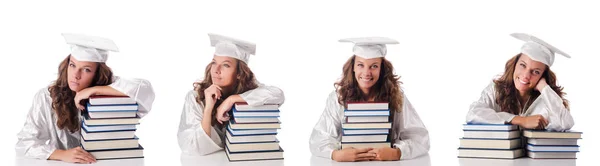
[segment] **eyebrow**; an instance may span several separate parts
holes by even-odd
[[[541,68],[534,68],[534,70],[541,70]],[[521,62],[527,64],[525,61],[521,60],[520,59]]]

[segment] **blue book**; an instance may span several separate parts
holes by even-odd
[[[468,123],[470,124],[463,124],[463,130],[466,131],[473,131],[477,130],[490,131],[510,131],[517,130],[519,129],[517,125],[507,124],[474,124]]]
[[[94,150],[89,150],[83,149],[85,150],[92,155],[98,160],[117,159],[121,159],[140,158],[144,158],[143,153],[144,148],[140,145],[138,147],[134,148],[114,149]]]
[[[268,111],[238,111],[234,108],[231,112],[234,117],[239,117],[237,118],[246,117],[279,117],[280,110]]]

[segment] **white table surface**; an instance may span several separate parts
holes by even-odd
[[[513,160],[495,159],[456,158],[456,162],[461,166],[479,166],[483,165],[488,166],[567,166],[576,165],[576,159],[539,159],[521,158]],[[195,156],[181,155],[179,163],[183,166],[213,165],[226,166],[248,166],[252,165],[271,166],[284,166],[284,160],[245,161],[239,162],[229,162],[224,152],[220,151],[206,156]],[[329,159],[313,156],[310,159],[310,165],[317,166],[356,166],[363,165],[374,166],[397,165],[408,165],[431,166],[431,158],[429,154],[415,159],[398,161],[374,161],[352,162],[337,162]],[[59,166],[80,165],[82,164],[75,164],[58,161],[31,159],[19,157],[16,157],[15,162],[16,166]],[[142,158],[138,159],[103,160],[91,165],[98,166],[143,166],[145,159]],[[448,163],[448,165],[457,165],[453,163]],[[175,166],[178,161],[173,161]]]

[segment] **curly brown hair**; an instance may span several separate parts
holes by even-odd
[[[240,94],[253,89],[257,88],[258,86],[257,82],[253,73],[246,63],[239,60],[235,59],[237,65],[236,72],[236,82],[234,86],[233,91],[228,94],[222,94],[222,99],[225,99],[231,95],[236,94]],[[199,94],[196,98],[196,102],[204,105],[204,100],[207,96],[204,96],[204,90],[211,86],[213,84],[211,74],[211,62],[205,67],[204,79],[200,82],[195,82],[193,85],[195,91]],[[216,118],[216,110],[223,100],[217,100],[214,107],[212,111],[212,125],[215,125],[221,128],[225,126],[217,123]]]
[[[369,92],[375,97],[375,101],[388,102],[390,103],[389,107],[391,111],[401,112],[403,104],[403,95],[400,86],[401,82],[399,81],[400,77],[394,73],[394,69],[391,63],[383,57],[382,62],[380,75],[375,85],[371,88],[372,92]],[[344,64],[342,78],[339,82],[334,83],[334,86],[338,95],[338,103],[346,107],[348,102],[363,102],[368,100],[368,97],[362,92],[354,75],[354,69],[355,54]]]
[[[67,72],[69,65],[71,56],[69,54],[60,64],[58,70],[58,78],[48,88],[48,90],[52,99],[52,109],[56,112],[57,116],[57,125],[59,129],[67,129],[73,133],[79,131],[80,127],[80,120],[78,116],[78,110],[75,105],[74,100],[76,93],[69,88],[68,83],[68,76]],[[100,86],[109,85],[112,81],[113,74],[110,68],[104,63],[98,63],[96,72],[91,84],[90,87],[96,86]],[[82,100],[80,104],[85,104],[86,100]]]
[[[495,94],[496,98],[495,101],[500,107],[502,112],[506,112],[514,114],[519,115],[523,109],[528,107],[532,104],[530,103],[524,106],[521,106],[518,101],[520,96],[519,93],[514,84],[514,72],[518,61],[522,54],[521,53],[511,58],[511,59],[506,62],[505,66],[505,70],[503,74],[500,78],[494,80],[496,92]],[[546,64],[546,69],[542,76],[547,82],[547,83],[551,88],[554,91],[563,99],[563,103],[565,107],[569,110],[569,102],[563,96],[567,95],[563,91],[563,87],[557,85],[557,80],[556,76],[550,69]],[[541,92],[534,90],[531,92],[529,100],[533,101],[538,98]]]

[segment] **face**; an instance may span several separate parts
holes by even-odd
[[[236,80],[237,59],[231,58],[232,57],[218,56],[214,56],[213,61],[212,59],[210,71],[211,75],[212,83],[218,86],[223,87],[228,87],[234,85],[234,84]]]
[[[355,78],[357,81],[363,93],[368,94],[371,87],[378,81],[381,69],[382,59],[383,58],[377,58],[365,59],[361,57],[357,56],[355,56],[353,69]]]
[[[546,69],[546,65],[540,62],[532,60],[528,55],[522,54],[517,61],[513,75],[514,83],[516,88],[522,93],[528,92],[533,89],[534,89],[537,84],[537,82],[541,79],[542,75]]]
[[[74,58],[70,57],[69,60],[68,68],[67,72],[68,78],[68,84],[69,88],[73,91],[78,92],[81,90],[91,86],[94,77],[98,66],[99,65],[95,62],[90,62],[78,61]]]

